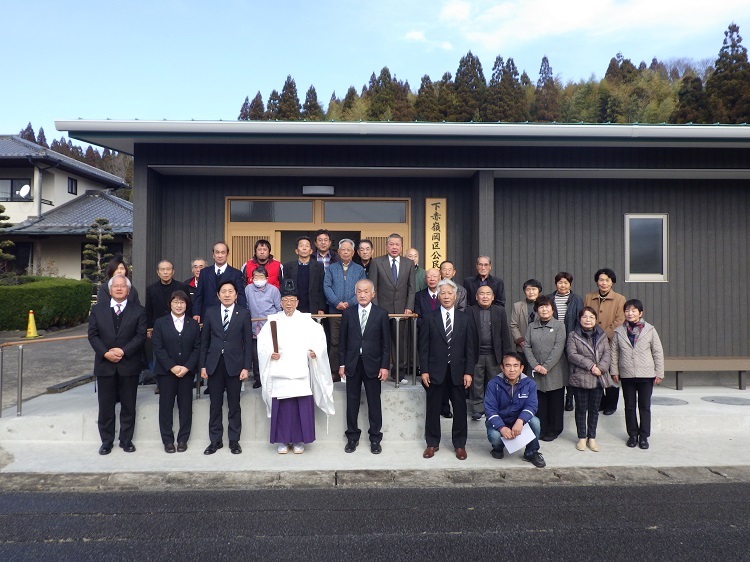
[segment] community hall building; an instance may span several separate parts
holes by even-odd
[[[154,280],[157,261],[167,257],[186,278],[192,257],[210,257],[213,241],[226,240],[230,246],[230,263],[238,267],[252,255],[255,240],[270,239],[274,256],[283,262],[293,259],[295,238],[327,227],[335,238],[371,238],[376,256],[385,253],[385,240],[390,232],[403,234],[405,247],[416,246],[425,268],[449,258],[455,262],[459,278],[475,274],[474,259],[480,254],[492,257],[492,274],[504,278],[508,304],[523,298],[522,283],[531,277],[541,281],[547,294],[554,290],[554,274],[566,270],[574,275],[573,291],[582,295],[595,289],[594,271],[605,266],[617,272],[616,292],[645,302],[645,318],[659,329],[668,356],[750,356],[750,266],[750,126],[325,122],[253,122],[58,120],[57,129],[76,139],[135,156],[133,265],[135,286],[141,291]]]

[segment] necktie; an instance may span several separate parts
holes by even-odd
[[[229,324],[229,319],[228,315],[229,313],[229,309],[225,308],[223,322],[223,328],[224,332],[226,332],[228,328]]]
[[[116,316],[119,316],[121,313],[122,312],[121,307],[122,305],[119,303],[117,303],[116,306],[116,312],[115,310]]]
[[[217,277],[222,275],[222,270],[219,268],[217,271]]]
[[[398,277],[398,275],[396,263],[396,258],[392,258],[392,265],[391,267],[392,275],[394,283],[397,283]]]
[[[360,322],[361,334],[363,334],[364,333],[367,321],[367,311],[366,309],[362,309]]]
[[[449,311],[446,313],[445,330],[446,338],[448,346],[448,354],[447,352],[448,363],[450,363],[451,355],[451,349],[452,329],[452,325]]]
[[[436,310],[436,306],[437,300],[436,295],[432,295],[431,300],[431,310]]]

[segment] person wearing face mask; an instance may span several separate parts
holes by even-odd
[[[651,429],[651,397],[654,385],[660,384],[664,376],[664,354],[659,336],[653,325],[646,323],[643,319],[643,303],[637,299],[630,299],[623,306],[625,323],[615,329],[611,347],[612,361],[611,368],[613,379],[622,383],[625,408],[626,429],[629,436],[626,445],[632,448],[637,445],[642,449],[648,449]],[[640,423],[636,414],[637,405]]]
[[[279,289],[268,282],[267,272],[264,266],[257,266],[253,271],[251,284],[246,286],[245,291],[248,309],[252,319],[265,318],[282,310]],[[252,341],[254,384],[252,388],[261,388],[261,383],[257,347],[257,337],[266,321],[262,320],[252,321]]]
[[[608,268],[601,268],[593,276],[599,290],[588,293],[584,298],[584,306],[589,306],[596,310],[598,315],[598,326],[603,329],[611,343],[615,329],[624,322],[623,308],[626,300],[624,296],[614,291],[613,287],[616,282],[616,275],[614,271]],[[619,386],[615,384],[606,390],[601,401],[600,410],[603,410],[604,415],[611,415],[615,413],[619,399]]]
[[[564,404],[564,387],[569,380],[568,363],[564,353],[566,341],[566,332],[564,324],[553,317],[552,303],[547,296],[541,295],[534,301],[536,317],[529,325],[526,332],[524,350],[526,359],[531,368],[531,374],[537,384],[538,398],[538,408],[537,415],[541,424],[540,440],[553,441],[563,432]]]

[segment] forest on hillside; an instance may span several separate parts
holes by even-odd
[[[522,122],[599,123],[713,123],[738,124],[750,121],[750,66],[738,25],[731,23],[726,32],[716,60],[694,61],[682,58],[662,62],[655,58],[648,64],[643,60],[637,65],[620,52],[610,60],[603,78],[563,84],[554,75],[548,56],[542,58],[538,79],[534,83],[525,71],[519,72],[513,58],[495,57],[488,81],[482,63],[471,51],[460,59],[455,75],[446,71],[438,81],[424,74],[416,93],[408,82],[400,80],[385,66],[359,89],[351,85],[342,99],[333,93],[325,110],[319,100],[315,87],[311,84],[301,104],[294,79],[289,75],[280,91],[273,89],[265,104],[260,91],[251,99],[247,96],[240,110],[238,120],[321,121]]]

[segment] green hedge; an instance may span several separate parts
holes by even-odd
[[[0,286],[0,330],[27,330],[29,310],[33,310],[37,329],[47,329],[52,326],[73,326],[83,323],[88,317],[91,303],[92,285],[89,281],[80,281],[58,278],[39,278],[39,280],[20,285]]]

